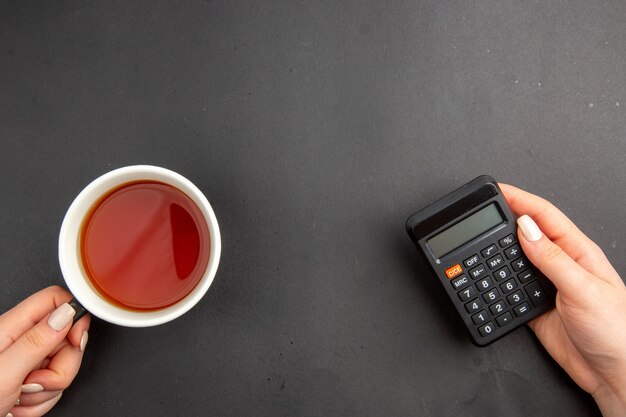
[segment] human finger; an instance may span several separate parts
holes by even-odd
[[[40,291],[32,295],[10,310],[0,316],[0,352],[2,352],[17,340],[28,330],[32,328],[46,316],[58,307],[72,298],[71,294],[59,286],[51,286]]]
[[[550,279],[563,296],[578,299],[583,299],[593,282],[594,276],[581,266],[543,233],[531,217],[523,214],[517,221],[519,227],[518,236],[524,252],[529,259],[546,277]]]
[[[84,343],[82,350],[68,343],[51,358],[47,368],[32,370],[24,380],[24,384],[38,384],[42,386],[47,390],[64,390],[69,386],[76,376],[80,368],[84,351]]]
[[[573,259],[589,272],[610,281],[615,284],[622,281],[619,276],[597,244],[587,237],[569,218],[550,202],[540,197],[505,183],[499,185],[513,211],[518,215],[529,215],[541,229],[543,233]]]
[[[58,352],[66,346],[70,345],[74,346],[74,344],[70,343],[69,339],[72,332],[75,329],[76,325],[73,325],[70,331],[64,340],[56,347],[50,352],[48,356],[35,366],[33,370],[38,369],[43,369],[47,368],[51,361],[51,360],[56,354]],[[88,334],[87,330],[85,330],[76,344],[77,349],[84,350],[86,344],[88,340]]]
[[[46,368],[50,362],[50,358],[54,356],[57,352],[67,345],[70,344],[79,349],[84,349],[84,344],[86,344],[88,337],[88,329],[90,322],[90,316],[86,315],[73,325],[66,337],[54,350],[50,352],[49,357],[43,360],[40,365],[35,367],[37,369],[42,368]]]
[[[37,405],[31,406],[21,406],[13,407],[10,412],[13,417],[38,417],[42,416],[52,409],[58,402],[61,398],[63,394],[60,394],[55,397],[43,403]]]
[[[56,397],[64,391],[62,390],[47,390],[42,392],[27,394],[21,394],[19,398],[19,406],[29,406],[38,405],[48,401]]]
[[[74,323],[67,336],[67,340],[74,346],[81,349],[82,344],[86,343],[87,333],[90,326],[91,319],[91,315],[87,314],[75,323]]]
[[[0,369],[2,369],[4,375],[22,380],[46,358],[65,338],[69,330],[75,311],[66,303],[62,304],[48,316],[43,318],[42,320],[23,334],[10,346],[0,354]]]

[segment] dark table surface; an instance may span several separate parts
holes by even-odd
[[[485,349],[472,346],[443,291],[405,233],[404,222],[411,213],[480,174],[487,173],[552,200],[603,248],[622,276],[626,276],[624,210],[626,175],[626,4],[622,1],[324,1],[230,1],[198,2],[9,1],[0,3],[0,306],[3,311],[44,286],[63,283],[56,253],[59,225],[72,199],[90,180],[116,167],[140,163],[164,166],[189,177],[210,199],[223,232],[223,255],[216,279],[202,302],[182,318],[155,328],[129,329],[94,320],[81,372],[50,416],[582,416],[599,415],[593,400],[568,379],[525,326]]]

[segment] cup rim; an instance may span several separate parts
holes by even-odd
[[[72,294],[91,314],[111,323],[128,327],[148,327],[166,323],[179,317],[195,306],[208,290],[216,274],[221,254],[221,237],[217,219],[210,204],[204,195],[191,181],[179,174],[166,168],[150,165],[132,165],[115,169],[98,177],[88,184],[76,197],[68,208],[62,223],[59,235],[58,251],[59,261],[63,277]],[[202,278],[188,295],[173,305],[158,310],[141,311],[126,309],[105,300],[89,281],[85,275],[80,258],[80,228],[86,215],[103,194],[125,183],[142,180],[149,181],[159,181],[173,186],[186,194],[198,207],[203,214],[207,223],[211,243],[208,263]]]

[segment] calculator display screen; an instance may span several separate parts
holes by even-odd
[[[493,203],[482,209],[437,235],[427,240],[427,243],[435,257],[439,258],[478,236],[505,221],[495,203]]]

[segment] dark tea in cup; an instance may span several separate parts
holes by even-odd
[[[203,277],[210,256],[210,241],[208,227],[200,208],[184,193],[171,185],[154,181],[125,183],[105,194],[91,209],[85,219],[81,229],[80,242],[81,259],[87,276],[103,297],[126,308],[142,310],[163,308],[176,303],[189,294]]]

